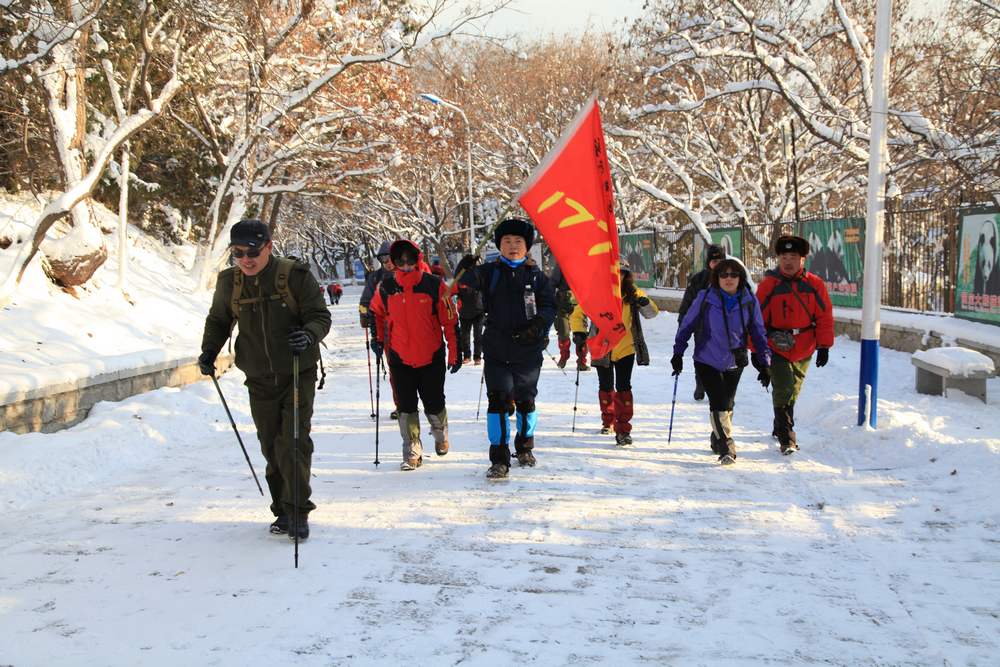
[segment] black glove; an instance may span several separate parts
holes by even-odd
[[[512,339],[522,345],[532,345],[538,343],[541,339],[544,332],[544,321],[541,317],[536,315],[523,325],[512,332]]]
[[[303,329],[295,329],[290,332],[288,336],[288,344],[293,353],[298,354],[303,352],[312,345],[315,341],[312,335],[307,331]]]
[[[816,352],[816,367],[821,367],[825,366],[828,362],[829,358],[829,348],[818,348]]]
[[[455,273],[457,274],[461,272],[466,271],[476,265],[478,261],[478,257],[471,255],[465,255],[458,263],[455,269]]]
[[[758,382],[766,389],[769,385],[771,381],[770,372],[769,368],[765,366],[765,367],[758,369],[759,371],[757,377]]]
[[[761,357],[756,353],[752,353],[750,359],[751,359],[751,363],[756,370],[762,371],[768,368]]]
[[[382,356],[384,351],[384,347],[383,343],[377,340],[371,340],[370,347],[373,353],[380,359]]]
[[[452,364],[449,368],[450,373],[453,374],[457,373],[462,367],[462,359],[457,359],[456,363]]]
[[[638,308],[643,308],[647,306],[650,302],[649,298],[645,296],[642,296],[636,299],[635,303]]]
[[[214,366],[217,354],[206,352],[204,352],[199,356],[198,361],[199,369],[203,375],[211,376],[215,377],[215,366]]]
[[[683,359],[681,355],[674,354],[671,359],[671,365],[673,369],[672,376],[678,376],[682,372],[683,368]]]
[[[572,337],[574,344],[579,347],[587,343],[587,334],[580,332],[574,332]]]
[[[359,313],[359,320],[361,328],[367,328],[369,325],[369,319],[367,313]]]

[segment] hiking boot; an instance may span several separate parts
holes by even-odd
[[[590,366],[584,361],[580,360],[578,360],[577,365],[577,370],[582,371],[588,371],[590,370]]]
[[[720,464],[724,466],[731,465],[735,463],[735,456],[727,453],[719,458]]]
[[[537,461],[530,450],[524,450],[517,453],[516,456],[518,462],[521,467],[534,467]]]
[[[396,421],[394,420],[398,420],[399,414],[398,410],[393,410],[390,414],[390,419]]]
[[[613,431],[612,430],[610,426],[602,426],[601,431],[600,429],[600,434],[604,435],[609,434]]]
[[[307,515],[299,515],[297,525],[295,521],[289,521],[288,533],[290,538],[293,539],[296,537],[301,541],[308,539],[310,531],[309,530]]]
[[[447,454],[449,450],[449,441],[446,439],[440,442],[435,441],[435,453],[439,456],[443,456]]]
[[[557,361],[557,367],[561,369],[564,369],[567,364],[568,359],[561,359]]]
[[[632,439],[630,433],[616,433],[616,444],[619,446],[624,446],[632,444]]]
[[[491,465],[486,474],[487,479],[503,479],[508,476],[509,466],[501,463],[496,463]]]
[[[480,358],[476,358],[474,361],[474,365],[477,366],[481,365],[482,364],[482,360]]]
[[[414,470],[418,468],[422,465],[422,457],[415,457],[403,461],[400,465],[400,470],[405,471],[410,471]]]
[[[784,455],[789,455],[794,453],[798,451],[799,449],[798,445],[794,442],[786,442],[781,444],[781,453]]]
[[[281,535],[288,533],[289,519],[287,515],[279,515],[272,524],[270,524],[269,530],[271,534]]]

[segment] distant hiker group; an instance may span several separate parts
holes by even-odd
[[[629,267],[620,267],[623,337],[602,357],[588,360],[588,343],[599,329],[577,302],[559,267],[548,277],[529,256],[536,230],[528,220],[512,218],[501,221],[492,234],[500,256],[486,264],[469,254],[457,264],[452,285],[426,263],[418,246],[409,240],[382,243],[376,254],[380,266],[369,274],[359,302],[359,320],[380,381],[381,369],[387,367],[395,419],[402,442],[401,470],[412,471],[424,464],[419,411],[422,403],[438,457],[450,452],[445,386],[447,373],[458,373],[465,363],[481,364],[487,399],[488,479],[507,478],[513,459],[522,467],[536,466],[537,387],[551,328],[555,322],[559,349],[558,367],[564,369],[575,347],[578,391],[580,373],[596,367],[602,433],[614,433],[616,446],[630,446],[635,408],[631,377],[636,366],[650,365],[650,353],[640,320],[657,316],[658,306],[637,286]],[[235,364],[246,374],[252,415],[267,464],[266,479],[271,495],[272,531],[304,540],[309,535],[311,439],[310,434],[320,342],[330,330],[331,320],[321,288],[303,263],[273,256],[269,228],[256,220],[243,220],[232,227],[230,242],[234,266],[220,273],[205,329],[199,363],[203,374],[215,376],[215,359],[238,322]],[[772,390],[773,432],[784,455],[798,450],[793,409],[814,354],[818,368],[826,364],[833,341],[833,308],[822,279],[802,269],[810,244],[799,236],[781,236],[775,244],[777,262],[753,292],[744,266],[718,246],[707,247],[705,270],[693,275],[682,301],[670,363],[675,377],[682,373],[688,341],[694,337],[695,400],[709,396],[710,449],[723,465],[733,464],[738,456],[732,432],[735,395],[744,367],[753,365],[759,384]],[[343,289],[337,284],[326,287],[331,305],[338,303]],[[372,417],[380,410],[373,395]],[[376,465],[378,461],[378,426],[376,421]]]

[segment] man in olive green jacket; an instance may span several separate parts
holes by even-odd
[[[215,375],[214,362],[236,323],[240,325],[235,344],[235,365],[245,373],[252,415],[266,462],[266,479],[272,499],[270,508],[276,519],[269,528],[272,533],[305,539],[309,533],[307,514],[316,507],[311,501],[310,474],[313,443],[309,435],[320,351],[318,344],[330,330],[331,320],[321,288],[304,263],[274,256],[269,227],[257,220],[243,220],[232,226],[230,246],[236,265],[219,273],[211,308],[206,320],[199,360],[200,370],[207,375]],[[293,427],[293,354],[299,354],[299,436],[298,457],[294,456]],[[293,520],[296,508],[299,519],[297,526]]]

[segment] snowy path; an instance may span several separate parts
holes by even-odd
[[[239,665],[290,661],[298,665],[675,664],[679,665],[826,664],[995,664],[1000,646],[1000,514],[996,498],[1000,437],[995,433],[1000,381],[990,380],[990,406],[959,394],[946,401],[915,395],[908,355],[883,351],[880,427],[875,433],[855,428],[858,345],[839,338],[828,368],[811,370],[798,411],[802,453],[783,459],[770,439],[770,400],[748,372],[740,389],[735,417],[739,461],[723,470],[708,451],[707,405],[692,402],[690,369],[681,378],[673,442],[666,446],[672,380],[666,369],[676,316],[665,313],[648,327],[655,365],[636,370],[635,445],[623,451],[597,432],[596,373],[582,374],[577,434],[570,433],[574,382],[547,361],[541,385],[537,469],[514,469],[507,482],[487,483],[484,423],[474,421],[480,374],[472,366],[447,380],[453,451],[412,473],[398,472],[399,440],[393,423],[381,423],[382,467],[375,469],[364,344],[353,303],[334,308],[335,330],[328,339],[328,386],[316,399],[313,537],[301,547],[301,569],[294,571],[289,539],[267,535],[268,505],[257,494],[211,382],[99,406],[85,423],[61,434],[0,435],[0,664]],[[231,372],[222,383],[261,479],[263,469],[239,376]],[[383,409],[390,411],[388,386],[383,384]]]

